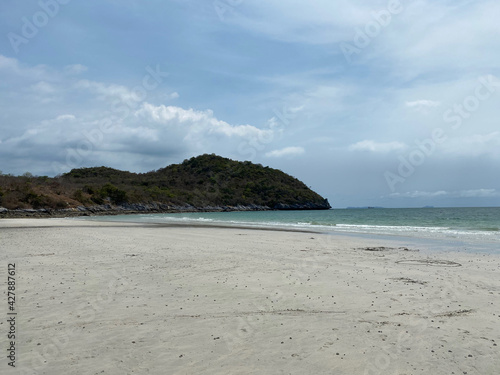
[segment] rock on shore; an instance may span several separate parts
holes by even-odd
[[[75,208],[57,209],[23,209],[9,210],[0,206],[0,218],[11,218],[32,217],[36,218],[47,217],[68,217],[83,216],[106,215],[115,215],[145,213],[172,213],[195,212],[222,212],[245,211],[297,210],[319,210],[330,209],[331,207],[326,198],[322,204],[308,202],[304,204],[286,204],[280,203],[272,207],[252,204],[250,205],[225,206],[209,206],[197,207],[189,204],[183,205],[171,205],[155,203],[128,203],[120,205],[113,205],[109,204],[90,206],[79,206]]]

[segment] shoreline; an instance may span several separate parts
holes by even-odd
[[[267,206],[257,205],[253,204],[249,205],[225,206],[208,206],[200,207],[189,205],[181,206],[153,203],[144,204],[139,203],[137,204],[126,204],[118,206],[108,204],[95,206],[81,206],[63,209],[55,209],[45,208],[35,209],[31,208],[27,209],[18,209],[10,210],[0,206],[0,219],[7,218],[55,218],[78,217],[109,216],[124,215],[147,214],[164,214],[187,213],[226,212],[245,212],[268,211],[308,211],[329,210],[334,209],[328,205],[322,205],[310,203],[302,204],[280,204],[275,208]]]
[[[425,247],[429,253],[455,251],[459,252],[468,251],[476,253],[496,253],[500,255],[499,242],[486,239],[473,239],[464,237],[453,237],[437,236],[433,237],[420,234],[362,232],[345,230],[335,230],[335,226],[330,228],[322,226],[315,227],[311,227],[296,225],[279,224],[271,225],[258,222],[245,224],[246,223],[234,223],[222,221],[210,222],[196,222],[192,221],[188,222],[177,221],[167,222],[147,222],[139,220],[135,221],[123,220],[102,220],[98,216],[80,219],[85,221],[108,222],[137,223],[147,223],[156,225],[201,228],[229,228],[274,231],[314,233],[323,235],[342,236],[363,239],[367,239],[391,241],[395,241],[406,244],[405,246],[410,246]],[[437,247],[441,250],[429,250]]]
[[[235,229],[277,232],[306,233],[335,237],[339,236],[353,239],[396,242],[405,247],[417,247],[427,254],[453,252],[483,254],[495,254],[500,255],[500,249],[497,242],[483,239],[472,240],[468,238],[452,237],[433,237],[395,233],[377,233],[350,231],[338,231],[321,228],[313,228],[309,229],[305,227],[284,225],[280,226],[264,225],[259,223],[253,224],[232,224],[221,221],[215,223],[203,222],[153,222],[121,220],[100,220],[106,214],[93,216],[55,217],[44,218],[36,217],[4,218],[0,219],[0,229],[10,220],[27,220],[27,224],[30,220],[40,221],[49,220],[53,222],[59,220],[66,222],[72,221],[86,223],[105,223],[108,228],[112,223],[121,224],[132,224],[146,228],[150,226],[169,228],[192,228]],[[130,217],[134,215],[147,215],[156,213],[132,213],[123,216]],[[95,225],[96,229],[103,225]],[[119,213],[110,217],[120,216]]]

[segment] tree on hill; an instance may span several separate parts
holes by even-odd
[[[80,168],[74,169],[58,178],[32,178],[21,181],[19,177],[10,177],[0,176],[0,187],[8,186],[7,180],[18,187],[10,190],[3,188],[1,199],[8,202],[10,208],[22,201],[19,207],[35,202],[43,207],[45,200],[40,198],[47,194],[67,203],[71,207],[108,203],[119,205],[127,203],[155,203],[171,205],[190,205],[198,207],[221,206],[256,205],[282,209],[298,207],[307,208],[330,208],[328,202],[297,179],[279,170],[246,161],[241,162],[211,154],[204,154],[158,170],[139,174],[106,167]],[[25,190],[29,181],[29,199],[22,199],[22,194],[10,194],[11,191]]]

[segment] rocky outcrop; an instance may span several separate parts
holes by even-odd
[[[155,203],[143,203],[126,204],[115,206],[110,204],[91,206],[79,206],[75,208],[57,209],[25,209],[9,210],[0,206],[0,218],[45,217],[65,217],[86,216],[109,215],[135,214],[144,213],[171,213],[194,212],[223,212],[246,211],[296,210],[319,210],[330,209],[331,207],[326,198],[322,204],[315,203],[295,204],[278,204],[273,207],[259,205],[213,206],[196,207],[188,204],[184,205],[171,205]]]
[[[320,210],[331,209],[331,207],[327,199],[323,199],[325,200],[321,203],[313,203],[309,202],[302,204],[286,204],[280,203],[274,206],[273,209],[276,210]]]

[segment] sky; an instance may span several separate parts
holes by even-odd
[[[104,166],[144,173],[208,152],[237,160],[247,160],[281,170],[301,180],[328,200],[335,209],[351,206],[415,207],[430,206],[500,206],[500,33],[498,0],[307,0],[102,0],[98,1],[52,0],[28,1],[4,0],[0,4],[0,170],[5,174],[57,175],[79,167]]]

